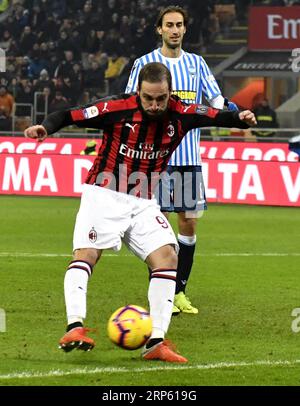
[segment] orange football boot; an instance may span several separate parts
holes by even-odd
[[[145,348],[142,354],[142,357],[147,360],[159,360],[169,362],[174,362],[185,363],[189,361],[184,357],[175,352],[175,347],[169,340],[165,340],[149,348]]]
[[[59,344],[59,348],[67,352],[71,351],[76,348],[81,350],[88,351],[92,350],[95,345],[95,344],[94,340],[86,335],[87,331],[92,331],[92,329],[90,329],[82,327],[76,327],[69,331],[60,339]]]

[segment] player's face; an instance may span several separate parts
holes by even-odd
[[[168,83],[165,79],[165,81],[155,83],[151,83],[144,80],[141,84],[141,88],[137,91],[140,98],[142,108],[144,112],[148,116],[153,119],[157,119],[161,117],[166,112],[168,105],[169,100],[171,93],[169,89]]]
[[[186,27],[184,25],[184,19],[182,14],[177,12],[171,12],[164,15],[162,22],[162,26],[157,29],[158,32],[162,37],[163,44],[172,49],[176,48],[181,47],[184,35],[186,31]]]

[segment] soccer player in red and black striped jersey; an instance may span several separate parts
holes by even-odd
[[[70,264],[66,273],[64,284],[68,326],[66,334],[60,339],[60,347],[67,352],[75,348],[90,350],[95,344],[93,339],[87,336],[87,330],[83,326],[83,321],[86,316],[86,293],[89,278],[104,249],[119,250],[123,241],[133,253],[144,261],[152,271],[149,284],[148,297],[153,326],[153,331],[143,350],[143,359],[157,359],[170,362],[187,362],[187,359],[176,353],[164,338],[169,326],[172,312],[176,278],[178,244],[170,225],[160,211],[153,193],[160,174],[166,167],[171,155],[187,132],[193,128],[207,126],[216,126],[246,128],[256,123],[254,114],[248,110],[240,113],[227,111],[222,112],[200,105],[187,105],[171,95],[171,75],[167,67],[159,63],[149,63],[140,71],[138,93],[131,95],[123,95],[100,100],[92,105],[50,114],[41,125],[32,126],[25,130],[25,136],[42,141],[49,135],[68,125],[75,124],[80,127],[103,129],[103,140],[93,165],[88,174],[81,198],[81,204],[76,220],[73,243],[74,259]]]

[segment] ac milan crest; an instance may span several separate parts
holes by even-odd
[[[167,133],[169,137],[173,137],[175,133],[175,129],[173,125],[171,124],[169,124],[167,128]]]
[[[89,232],[89,238],[90,242],[95,243],[97,240],[97,233],[95,229],[93,227]]]

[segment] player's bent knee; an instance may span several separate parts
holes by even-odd
[[[178,257],[176,253],[174,248],[172,247],[170,258],[170,268],[175,269],[177,269],[178,263]]]
[[[101,255],[101,250],[99,250],[91,248],[84,248],[82,249],[77,249],[75,250],[73,256],[75,261],[76,260],[85,261],[89,263],[92,267],[96,264],[99,259]]]
[[[169,244],[162,247],[161,247],[153,252],[147,257],[146,262],[150,269],[163,268],[177,269],[177,263],[178,261],[177,254],[173,245]]]
[[[177,254],[173,245],[168,245],[164,247],[165,249],[164,255],[163,266],[172,269],[177,269],[178,262],[178,258]]]

